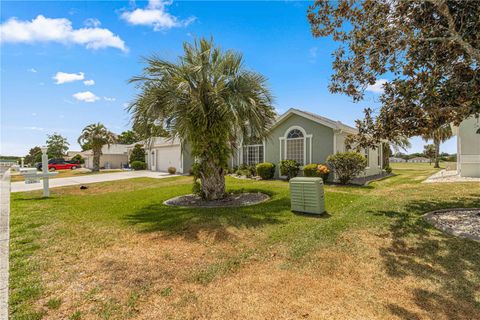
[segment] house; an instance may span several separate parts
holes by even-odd
[[[65,158],[66,160],[70,160],[78,154],[80,154],[83,158],[82,153],[82,151],[67,151],[66,157]]]
[[[111,169],[120,169],[125,167],[128,163],[127,145],[123,144],[112,144],[108,145],[104,145],[102,148],[102,154],[100,157],[100,168]],[[89,169],[93,169],[93,150],[87,150],[79,154],[84,158],[85,162],[84,166]]]
[[[408,162],[405,159],[396,157],[390,157],[389,160],[390,163],[403,163]]]
[[[238,150],[230,161],[231,168],[242,164],[253,165],[262,162],[271,162],[277,165],[275,177],[279,177],[278,163],[282,160],[290,159],[295,160],[302,165],[313,163],[325,163],[328,156],[337,152],[346,152],[345,140],[348,134],[353,134],[357,132],[355,128],[345,125],[339,121],[335,121],[312,113],[296,109],[290,109],[278,118],[270,129],[268,137],[261,142],[245,144],[241,142]],[[147,165],[148,169],[156,171],[166,171],[169,166],[175,167],[179,173],[188,173],[194,162],[190,155],[188,145],[182,145],[179,140],[170,141],[165,138],[156,137],[151,139],[150,143],[140,142],[145,145]],[[368,160],[368,166],[362,176],[370,176],[382,173],[382,152],[380,147],[361,151]],[[129,148],[133,148],[132,144]]]
[[[453,132],[457,137],[457,168],[458,174],[462,177],[480,177],[480,119],[473,116],[463,121],[458,127],[453,127]]]
[[[177,173],[189,173],[193,163],[189,148],[185,145],[183,147],[179,139],[173,139],[173,140],[163,137],[153,137],[153,138],[141,141],[127,146],[127,151],[129,155],[137,143],[143,146],[145,150],[145,160],[148,170],[166,172],[169,167],[174,167]]]
[[[431,163],[431,159],[424,157],[414,157],[416,158],[409,159],[408,162],[413,163]]]

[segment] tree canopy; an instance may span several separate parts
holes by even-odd
[[[480,1],[442,0],[339,0],[335,1],[317,0],[309,9],[307,14],[314,37],[331,37],[341,45],[334,53],[333,73],[329,88],[331,92],[348,94],[355,101],[362,100],[367,87],[388,78],[383,87],[385,92],[380,96],[381,110],[365,109],[365,118],[357,123],[360,133],[357,137],[357,143],[362,146],[372,145],[382,139],[390,140],[400,136],[424,135],[446,123],[452,122],[457,124],[470,115],[480,112]]]
[[[47,153],[50,159],[51,158],[61,158],[65,155],[68,150],[69,146],[69,144],[66,138],[57,133],[52,134],[48,136],[46,143],[47,147]]]
[[[100,123],[92,124],[87,126],[83,129],[81,134],[78,139],[78,143],[81,145],[90,144],[93,154],[93,171],[99,171],[100,157],[102,154],[102,147],[105,145],[109,145],[116,142],[117,138],[115,134],[108,130],[104,125]]]
[[[131,82],[136,83],[141,91],[130,107],[134,128],[147,128],[153,125],[164,127],[171,138],[178,138],[190,147],[192,157],[197,158],[196,172],[201,182],[201,195],[208,200],[225,197],[225,185],[224,174],[228,164],[228,160],[241,139],[248,136],[265,137],[268,127],[272,124],[275,114],[272,105],[272,98],[263,75],[244,69],[242,55],[232,50],[223,51],[214,44],[213,40],[199,39],[192,44],[184,43],[184,54],[175,62],[167,61],[155,56],[146,59],[146,65],[142,75],[132,78]]]

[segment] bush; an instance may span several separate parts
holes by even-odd
[[[169,167],[167,170],[169,174],[175,174],[176,172],[176,168],[174,167]]]
[[[283,176],[287,176],[288,181],[289,180],[297,176],[300,169],[300,165],[297,161],[293,160],[282,160],[279,165],[280,173]]]
[[[327,181],[329,176],[330,170],[326,165],[320,164],[309,164],[304,166],[303,171],[305,177],[321,177],[324,183]]]
[[[238,169],[236,172],[237,175],[242,176],[247,176],[245,177],[250,178],[252,175],[251,171],[247,169]]]
[[[137,170],[145,170],[146,168],[146,163],[142,161],[134,161],[130,163],[132,164],[131,165],[132,169]]]
[[[386,168],[384,169],[387,174],[391,174],[392,172],[392,168],[390,166],[386,166],[388,167],[384,167]]]
[[[320,173],[318,170],[318,164],[308,164],[303,167],[303,172],[305,177],[320,177]]]
[[[79,154],[76,154],[75,156],[71,158],[71,162],[79,164],[84,164],[85,162],[84,158]]]
[[[145,162],[145,151],[141,144],[136,144],[131,152],[129,160],[130,160],[130,164],[134,164],[132,163],[136,161],[142,162]]]
[[[367,165],[367,160],[364,156],[357,152],[344,152],[340,153],[337,153],[328,157],[327,162],[330,167],[335,171],[341,184],[347,184],[351,180],[364,171]]]
[[[256,171],[258,176],[265,180],[270,179],[271,179],[274,177],[275,169],[275,164],[269,162],[266,162],[262,163],[258,163],[256,166]]]
[[[250,165],[242,164],[241,166],[240,164],[239,170],[245,171],[249,171],[250,172],[249,176],[255,176],[257,175],[256,171],[256,167],[254,165]]]

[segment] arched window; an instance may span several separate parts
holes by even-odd
[[[286,159],[291,160],[296,160],[302,167],[305,163],[304,154],[305,156],[305,137],[302,131],[298,129],[293,129],[288,132],[286,139]]]

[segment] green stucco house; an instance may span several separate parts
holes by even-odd
[[[268,137],[259,144],[241,145],[238,152],[232,160],[232,166],[243,164],[253,165],[260,162],[271,162],[277,165],[276,177],[279,177],[278,164],[281,160],[291,159],[295,160],[302,165],[313,163],[325,163],[328,156],[338,152],[342,152],[346,151],[345,144],[345,140],[348,134],[355,134],[357,130],[340,122],[329,119],[316,114],[292,108],[279,117],[271,128]],[[362,150],[368,161],[368,166],[364,173],[364,177],[382,173],[382,153],[380,145],[377,149]]]
[[[254,165],[261,162],[271,162],[277,165],[276,177],[279,177],[278,164],[281,160],[290,159],[295,160],[302,165],[313,163],[325,163],[328,156],[337,152],[345,152],[345,139],[349,133],[356,133],[356,129],[336,121],[308,112],[296,109],[290,109],[278,118],[275,123],[270,129],[268,137],[263,141],[259,141],[254,144],[245,144],[241,142],[238,150],[231,160],[232,168],[241,164]],[[167,171],[168,167],[172,166],[176,168],[178,173],[188,174],[193,163],[188,146],[182,144],[178,139],[170,140],[163,138],[157,137],[148,142],[144,141],[140,142],[146,149],[146,155],[147,169],[155,171]],[[380,147],[362,151],[368,160],[368,166],[362,176],[370,176],[382,173],[382,152]],[[134,143],[129,148],[133,148]]]

